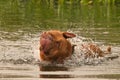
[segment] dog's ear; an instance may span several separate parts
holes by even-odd
[[[66,38],[71,38],[76,37],[76,35],[72,33],[67,32],[63,32],[63,36]]]

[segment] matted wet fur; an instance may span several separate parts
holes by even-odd
[[[75,34],[67,32],[64,32],[56,30],[50,30],[52,31],[47,31],[42,33],[40,39],[40,57],[42,61],[46,61],[53,62],[63,63],[64,59],[67,57],[71,56],[73,52],[74,46],[72,46],[72,44],[66,39],[68,38],[72,38],[76,36]]]

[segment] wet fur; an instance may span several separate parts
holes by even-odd
[[[73,47],[71,43],[67,40],[67,38],[71,38],[75,37],[75,34],[67,32],[63,32],[56,30],[50,30],[52,31],[48,31],[43,33],[42,34],[40,38],[40,46],[41,44],[40,49],[40,57],[42,61],[46,61],[53,62],[63,63],[64,59],[67,57],[71,56],[73,52]]]

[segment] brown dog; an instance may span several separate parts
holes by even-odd
[[[101,50],[99,46],[95,44],[91,43],[92,44],[82,45],[82,49],[86,50],[85,51],[85,58],[92,57],[96,57],[94,56],[99,57],[103,57],[107,54],[111,54],[111,47],[109,46],[106,51]]]
[[[73,51],[74,47],[73,49],[74,46],[70,45],[72,44],[66,39],[68,38],[72,38],[76,36],[75,34],[67,32],[63,32],[56,30],[50,30],[52,31],[48,31],[43,33],[42,34],[40,38],[40,56],[41,60],[45,61],[54,62],[62,63],[66,57],[68,57],[72,55]]]

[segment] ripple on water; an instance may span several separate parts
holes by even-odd
[[[37,35],[34,35],[34,37],[24,36],[25,39],[21,40],[11,41],[13,40],[1,40],[0,45],[0,52],[1,50],[0,58],[0,62],[6,63],[23,64],[30,64],[37,63],[37,62],[39,59],[39,34],[35,34]],[[70,57],[65,60],[65,64],[63,65],[69,66],[73,66],[90,65],[97,65],[102,63],[108,60],[109,59],[113,58],[118,57],[118,54],[113,55],[109,55],[109,57],[95,58],[89,58],[85,59],[84,54],[84,52],[79,48],[81,48],[81,44],[90,43],[95,43],[99,45],[104,49],[107,46],[105,46],[101,43],[95,42],[90,39],[85,38],[80,36],[78,36],[72,39],[70,39],[70,41],[72,44],[76,44],[77,46],[75,48],[74,54]],[[114,46],[112,50],[115,50],[111,52],[115,53],[113,52],[117,53],[118,48],[117,50]]]
[[[85,59],[82,51],[80,50],[81,44],[88,42],[96,43],[90,39],[87,39],[83,37],[77,36],[76,38],[70,39],[70,42],[72,42],[72,44],[76,44],[77,45],[75,48],[74,54],[70,57],[66,59],[64,64],[51,64],[46,62],[42,62],[38,61],[39,59],[39,34],[36,34],[31,37],[27,36],[24,36],[25,39],[19,40],[19,39],[14,41],[10,40],[5,40],[7,39],[0,40],[0,52],[1,50],[0,57],[0,78],[2,78],[2,80],[17,80],[17,79],[21,80],[25,79],[23,80],[51,80],[57,79],[59,80],[63,79],[70,80],[99,80],[103,79],[107,80],[112,79],[120,79],[120,70],[119,66],[120,62],[120,59],[118,58],[114,60],[112,60],[110,59],[114,57],[114,55],[110,55],[102,58],[91,58]],[[116,56],[118,56],[120,49],[119,47],[113,47],[112,50],[113,53],[116,53]],[[102,46],[100,47],[102,48],[107,47],[100,43],[97,42],[98,45]],[[94,65],[98,65],[99,66],[94,66]],[[108,64],[107,65],[107,66],[104,65]],[[90,65],[92,66],[89,66]]]

